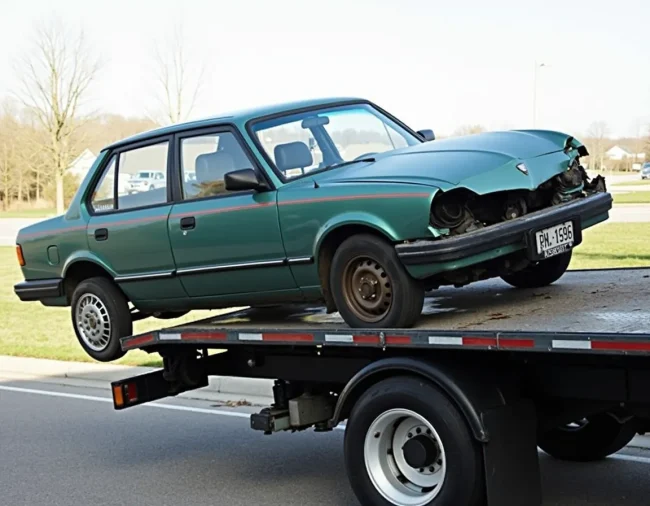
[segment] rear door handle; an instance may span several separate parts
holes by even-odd
[[[187,230],[194,229],[196,224],[195,219],[194,217],[185,217],[180,220],[180,226],[181,230]]]
[[[100,228],[95,230],[94,235],[95,239],[98,241],[102,241],[107,240],[108,236],[108,230],[105,228]]]

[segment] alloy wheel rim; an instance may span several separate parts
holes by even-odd
[[[430,503],[440,492],[444,484],[447,463],[445,450],[442,442],[434,427],[423,417],[414,411],[403,409],[393,409],[383,413],[376,418],[368,429],[364,444],[364,457],[367,472],[375,488],[387,501],[397,506],[423,506]]]
[[[81,296],[78,301],[75,311],[75,320],[78,331],[84,343],[92,350],[98,352],[105,350],[109,343],[111,334],[111,323],[107,308],[100,298],[93,294],[88,293]]]
[[[369,323],[379,322],[388,313],[392,305],[392,285],[391,281],[382,265],[374,259],[365,256],[355,258],[348,262],[344,270],[343,277],[344,295],[348,306],[357,317]]]

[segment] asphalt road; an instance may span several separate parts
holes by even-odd
[[[216,407],[207,402],[178,399],[165,401],[162,407],[143,406],[120,412],[113,411],[107,390],[69,388],[31,382],[0,382],[0,506],[94,506],[115,505],[162,506],[184,504],[195,506],[211,505],[246,506],[253,504],[292,506],[354,506],[358,504],[349,487],[344,470],[342,453],[343,431],[320,434],[309,432],[268,436],[249,430],[245,411]],[[562,463],[541,455],[545,506],[647,506],[650,489],[650,455],[638,450],[628,450],[601,463],[579,465]],[[6,387],[36,390],[40,392],[10,391]]]

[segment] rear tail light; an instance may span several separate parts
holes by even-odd
[[[20,266],[25,266],[25,261],[21,245],[16,245],[16,253],[18,261]]]

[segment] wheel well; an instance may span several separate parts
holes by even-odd
[[[111,275],[103,268],[94,262],[86,261],[78,261],[73,264],[67,269],[63,283],[64,287],[64,292],[69,303],[71,301],[73,292],[79,283],[92,277],[103,277],[112,281],[114,280]]]
[[[365,234],[370,234],[383,239],[390,240],[387,236],[371,226],[354,224],[341,226],[329,232],[323,240],[319,248],[317,262],[319,279],[328,312],[332,312],[336,311],[336,306],[330,291],[330,281],[329,274],[333,257],[336,250],[345,240],[354,235]]]

